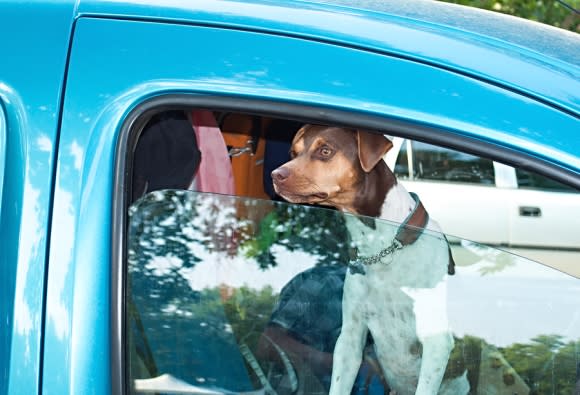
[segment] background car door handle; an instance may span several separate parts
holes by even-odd
[[[540,217],[541,215],[541,210],[539,207],[527,206],[520,206],[519,209],[519,214],[520,216],[531,217]]]

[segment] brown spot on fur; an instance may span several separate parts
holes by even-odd
[[[396,185],[397,181],[393,173],[388,168],[385,162],[381,161],[369,172],[360,177],[360,183],[355,201],[356,212],[360,214],[375,217],[380,217],[382,205],[388,192],[392,186]]]
[[[409,353],[415,356],[422,356],[422,346],[421,342],[417,340],[409,347]]]
[[[503,381],[505,385],[510,386],[514,384],[515,384],[515,378],[513,373],[509,371],[503,373]]]

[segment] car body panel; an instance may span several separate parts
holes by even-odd
[[[417,193],[422,199],[431,216],[436,219],[447,234],[469,240],[492,245],[505,245],[510,236],[509,221],[510,210],[506,202],[510,192],[504,189],[497,189],[492,186],[468,186],[457,184],[448,184],[440,182],[418,181],[400,181],[410,191]],[[471,227],[466,224],[465,218],[469,218],[473,226]],[[485,202],[484,206],[480,202]]]
[[[404,15],[399,16],[361,11],[337,12],[342,9],[326,5],[298,2],[277,3],[267,2],[228,2],[228,12],[223,12],[224,3],[218,2],[185,3],[178,1],[166,2],[164,9],[158,9],[153,0],[131,4],[120,1],[82,2],[79,6],[80,15],[104,17],[115,15],[130,19],[151,19],[176,23],[195,24],[279,34],[341,44],[412,59],[470,75],[526,94],[575,114],[575,124],[555,134],[543,129],[531,131],[526,128],[510,131],[519,144],[531,152],[542,152],[538,143],[548,142],[560,151],[552,153],[545,152],[541,154],[543,158],[548,159],[566,155],[560,165],[573,163],[580,150],[580,137],[576,134],[579,108],[576,92],[580,89],[578,65],[544,56],[519,46],[510,46],[505,41],[489,39],[468,31],[411,19]],[[555,39],[550,40],[554,46],[567,53],[575,53],[574,49],[580,48],[580,40],[574,35],[563,34],[554,36],[567,36],[563,43]],[[485,141],[492,141],[496,138],[483,131],[478,137]],[[555,33],[549,30],[540,34],[550,37]],[[521,22],[523,30],[528,22]],[[580,167],[575,163],[575,173]],[[475,17],[482,17],[477,10]],[[567,61],[575,61],[573,56]]]
[[[0,202],[2,202],[3,180],[5,171],[6,155],[6,119],[3,107],[0,102]]]
[[[580,102],[574,92],[580,89],[577,54],[580,50],[580,40],[577,35],[516,18],[449,4],[418,1],[363,2],[339,1],[340,7],[327,2],[263,1],[250,2],[240,1],[226,1],[185,2],[177,0],[165,1],[161,9],[155,0],[144,0],[134,3],[124,1],[80,1],[79,10],[81,15],[159,20],[262,31],[333,42],[383,52],[449,68],[521,91],[578,114],[580,113]],[[517,45],[509,44],[507,40],[516,41]],[[548,47],[550,56],[545,56]]]
[[[46,256],[52,197],[52,170],[54,164],[61,96],[66,66],[68,46],[74,14],[74,3],[70,2],[0,2],[0,34],[2,38],[2,60],[0,64],[0,105],[4,109],[7,127],[5,157],[7,168],[4,174],[0,224],[0,321],[0,394],[37,394],[40,382],[43,318],[43,302]]]
[[[579,223],[570,219],[580,215],[580,199],[578,194],[572,193],[517,189],[431,181],[407,181],[401,181],[407,189],[420,195],[430,213],[448,234],[484,244],[515,247],[580,249],[580,236],[577,231]],[[541,212],[540,216],[522,216],[519,209],[523,207],[538,208]],[[464,218],[469,218],[474,227],[469,227]],[[542,228],[543,232],[538,232],[538,227]]]
[[[513,246],[520,246],[572,249],[580,250],[580,233],[578,229],[580,219],[576,221],[570,219],[575,218],[580,218],[580,196],[575,193],[522,189],[512,190],[508,200],[510,209],[510,233],[509,244]],[[526,210],[531,211],[532,215],[525,215]],[[538,227],[543,232],[537,232]]]

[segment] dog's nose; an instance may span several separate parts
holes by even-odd
[[[276,182],[282,182],[286,180],[290,174],[289,170],[284,167],[280,167],[271,172],[272,179]]]

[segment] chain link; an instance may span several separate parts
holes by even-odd
[[[369,266],[380,262],[381,259],[386,257],[403,248],[403,244],[399,240],[395,238],[391,244],[387,247],[376,254],[369,257],[360,257],[358,256],[349,262],[348,266],[350,270],[351,274],[365,274],[364,266]],[[392,262],[392,260],[384,264],[389,266]]]

